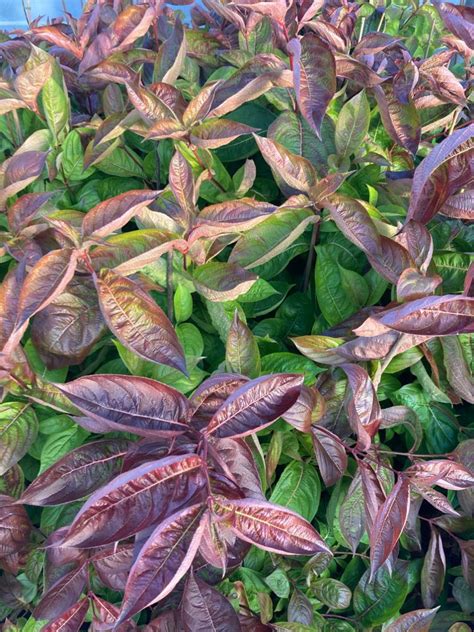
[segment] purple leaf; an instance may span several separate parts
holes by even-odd
[[[160,519],[165,518],[188,503],[195,495],[199,494],[205,482],[201,457],[194,455],[173,456],[139,466],[120,475],[92,495],[78,513],[67,534],[65,544],[82,548],[86,548],[108,544],[131,536],[148,527]]]
[[[237,614],[231,604],[222,594],[191,573],[186,582],[181,605],[181,615],[184,632],[202,632],[206,631],[221,632],[241,632],[241,628]]]
[[[292,39],[288,44],[288,48],[293,64],[294,85],[299,109],[306,120],[320,138],[320,130],[322,121],[328,105],[336,91],[336,64],[333,54],[327,44],[314,34],[307,34],[300,39]]]
[[[197,552],[202,535],[204,524],[202,518],[204,510],[203,505],[197,504],[181,510],[171,516],[156,527],[142,547],[130,571],[125,590],[118,622],[124,621],[143,609],[157,602],[170,593],[190,567]]]
[[[330,550],[310,523],[296,513],[283,507],[265,501],[252,499],[236,500],[227,500],[223,498],[214,499],[212,510],[219,518],[225,521],[238,537],[261,548],[275,553],[291,555],[312,555],[321,551],[330,553]]]
[[[186,365],[184,353],[171,323],[163,311],[139,285],[127,278],[121,276],[110,270],[103,270],[100,275],[94,279],[98,294],[101,309],[104,317],[110,329],[122,344],[141,357],[150,361],[167,365],[186,373]]]
[[[107,425],[110,430],[123,430],[143,436],[172,436],[186,430],[190,413],[188,400],[179,392],[168,386],[147,378],[123,375],[95,375],[79,378],[66,384],[57,385],[58,389],[84,414],[99,422]]]
[[[214,415],[206,428],[205,433],[219,438],[230,437],[243,437],[271,424],[288,410],[298,399],[303,381],[303,377],[291,374],[276,374],[271,376],[264,376],[248,382],[236,390],[222,405]]]
[[[83,498],[106,483],[116,475],[120,473],[124,457],[129,447],[129,441],[118,439],[108,439],[83,445],[68,453],[36,478],[30,485],[21,497],[21,502],[25,504],[44,506],[67,503]]]

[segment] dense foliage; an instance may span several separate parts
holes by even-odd
[[[207,0],[192,9],[192,25],[162,1],[86,0],[83,15],[0,36],[0,247],[0,389],[0,614],[6,631],[144,630],[174,632],[356,631],[468,631],[472,620],[474,576],[474,429],[468,406],[474,403],[473,290],[474,126],[471,122],[474,9],[448,4],[340,2],[336,0]]]

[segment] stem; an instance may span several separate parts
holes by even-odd
[[[411,458],[415,457],[426,458],[430,458],[447,457],[451,456],[451,453],[433,454],[422,454],[406,452],[402,452],[386,450],[376,450],[381,454],[388,454],[398,456],[406,456]]]
[[[167,311],[169,320],[173,323],[173,250],[170,250],[167,254],[166,280],[167,284]]]
[[[307,259],[306,264],[303,283],[303,292],[306,293],[309,287],[310,277],[315,257],[315,247],[319,236],[320,224],[320,220],[313,225],[312,231],[309,251]]]
[[[390,362],[397,354],[402,343],[404,339],[403,334],[400,334],[397,340],[392,347],[377,370],[372,381],[376,391],[378,387],[382,376],[382,375]]]
[[[435,21],[436,20],[432,19],[432,23],[426,48],[425,53],[425,57],[428,57],[432,39],[434,34],[435,25]]]

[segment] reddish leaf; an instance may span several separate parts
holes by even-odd
[[[292,39],[287,46],[293,63],[294,85],[299,108],[303,116],[319,137],[321,125],[326,109],[336,90],[336,64],[333,54],[327,44],[314,34],[308,34],[300,39]]]
[[[31,329],[31,338],[41,358],[48,368],[53,369],[60,368],[81,363],[106,330],[105,324],[101,312],[92,280],[84,277],[74,277],[64,292],[33,318]]]
[[[109,270],[103,270],[98,278],[94,279],[98,294],[101,309],[108,326],[117,338],[128,348],[144,359],[170,366],[186,373],[186,364],[184,354],[175,332],[171,323],[163,311],[136,283]]]
[[[225,401],[212,418],[205,431],[208,435],[212,435],[219,438],[245,436],[269,425],[286,412],[298,399],[303,381],[301,376],[289,374],[277,374],[270,376],[264,376],[248,382],[239,388]]]
[[[84,238],[95,239],[107,236],[125,226],[139,211],[148,206],[157,198],[159,192],[155,191],[151,191],[136,190],[126,192],[102,202],[93,208],[85,215],[82,226],[82,231]]]
[[[196,146],[208,149],[216,149],[229,143],[233,140],[243,135],[251,134],[257,131],[257,129],[244,124],[233,121],[224,119],[210,119],[198,125],[192,127],[190,135],[190,141]]]
[[[327,487],[333,485],[342,478],[347,468],[348,460],[346,451],[343,442],[334,434],[322,426],[313,425],[311,429],[314,449],[317,463],[323,480]]]
[[[396,545],[403,530],[407,519],[410,501],[408,480],[404,477],[400,477],[383,504],[380,508],[375,519],[370,539],[371,547],[370,553],[371,565],[371,577],[380,568],[389,557]]]
[[[207,424],[230,395],[238,388],[248,382],[248,377],[232,374],[220,373],[204,380],[198,388],[194,392],[191,398],[191,403],[194,409],[192,421],[191,422],[193,426],[198,425],[200,428]]]
[[[330,553],[329,549],[310,523],[296,513],[285,508],[265,501],[251,499],[237,500],[227,500],[220,497],[213,502],[213,511],[220,519],[225,520],[238,537],[261,548],[275,553],[293,555],[312,555],[321,551]]]
[[[186,456],[172,456],[137,467],[120,475],[92,495],[78,513],[67,534],[65,544],[82,548],[104,545],[126,538],[148,527],[160,519],[165,518],[187,503],[194,496],[199,493],[204,483],[204,476],[202,470],[203,463],[199,456],[190,455]]]
[[[472,26],[473,20],[473,12],[472,7],[466,6],[457,6],[451,3],[441,3],[436,5],[436,7],[446,27],[454,34],[466,43],[470,49],[474,49],[474,38]]]
[[[429,487],[426,487],[422,485],[414,485],[414,487],[419,494],[428,502],[434,507],[440,511],[444,514],[448,514],[456,516],[461,515],[453,507],[445,495]]]
[[[61,250],[54,250],[40,259],[27,275],[19,296],[17,321],[16,328],[20,328],[28,319],[52,302],[55,298],[61,294],[74,275],[77,263],[77,251],[66,248]]]
[[[375,533],[374,527],[380,509],[386,500],[386,495],[382,484],[376,470],[371,466],[359,460],[358,467],[360,473],[361,481],[365,504],[366,524],[369,537]]]
[[[348,386],[350,393],[346,403],[346,407],[349,420],[353,429],[358,434],[358,439],[361,449],[367,450],[370,446],[372,437],[375,435],[381,422],[381,411],[374,386],[367,373],[362,367],[352,364],[345,364],[341,366],[348,379]]]
[[[74,606],[79,598],[86,584],[88,573],[88,569],[87,564],[82,564],[57,581],[42,597],[40,601],[33,611],[33,616],[38,620],[45,620],[56,623],[58,618],[65,614],[64,620],[68,620],[67,611]]]
[[[452,461],[441,459],[437,459],[417,463],[408,468],[405,473],[412,478],[414,482],[426,486],[436,485],[446,489],[457,490],[467,489],[474,486],[474,474],[467,469],[464,465]]]
[[[473,320],[474,312],[474,298],[457,295],[446,295],[444,296],[435,296],[418,299],[388,310],[366,320],[361,326],[353,331],[358,335],[371,337],[385,333],[391,329],[408,334],[435,336],[441,336],[459,333],[468,333],[474,330]]]
[[[42,628],[42,632],[78,632],[80,629],[83,623],[89,608],[89,601],[87,597],[85,597],[73,605],[59,617],[51,623]]]
[[[425,224],[429,221],[441,207],[447,198],[458,189],[462,187],[466,177],[471,178],[470,171],[467,165],[458,178],[453,177],[451,183],[449,176],[449,162],[454,160],[454,165],[464,154],[469,155],[473,146],[472,140],[474,136],[474,123],[454,132],[443,141],[434,147],[428,155],[420,164],[415,171],[413,181],[407,220],[415,220]]]
[[[427,276],[422,275],[415,268],[406,268],[400,276],[397,282],[397,300],[400,302],[412,300],[434,294],[437,287],[441,284],[443,280],[439,275]]]
[[[117,439],[109,439],[86,444],[68,453],[36,478],[30,485],[21,497],[21,501],[25,504],[44,506],[66,503],[83,498],[106,483],[114,476],[120,473],[124,456],[128,449],[129,445],[128,441]]]
[[[15,154],[4,163],[3,179],[2,188],[0,192],[0,210],[4,210],[8,199],[25,188],[40,176],[46,163],[47,153],[40,151],[23,151]]]
[[[151,534],[141,549],[130,571],[125,590],[118,622],[124,621],[146,607],[159,601],[171,592],[190,567],[197,552],[202,535],[204,523],[202,519],[204,507],[198,503],[179,511],[161,523]]]
[[[124,544],[126,545],[114,545],[94,555],[91,560],[98,577],[105,586],[116,591],[122,591],[124,590],[133,561],[133,545]]]
[[[1,494],[0,497],[0,557],[5,557],[23,549],[28,542],[31,529],[31,524],[25,509],[20,505],[15,504],[15,500],[9,496]]]
[[[52,192],[46,192],[44,193],[31,193],[21,196],[10,208],[8,212],[8,219],[11,230],[16,233],[29,224],[37,215],[40,212],[42,207],[53,197],[54,193]]]
[[[169,171],[169,185],[179,205],[184,213],[188,223],[194,215],[194,183],[193,174],[190,165],[180,152],[176,151],[171,160]]]
[[[400,616],[386,627],[386,632],[429,632],[435,616],[439,608],[439,606],[433,609],[422,609],[411,611]]]
[[[189,405],[187,399],[179,392],[168,386],[147,378],[123,375],[95,375],[79,378],[67,384],[56,385],[58,389],[84,414],[99,422],[106,424],[110,430],[123,430],[143,436],[172,436],[186,430],[189,413]]]
[[[378,104],[383,125],[393,141],[397,143],[415,155],[420,141],[421,133],[421,123],[419,114],[416,107],[412,102],[402,103],[395,97],[393,84],[386,82],[373,88]]]
[[[316,171],[312,165],[307,159],[292,153],[281,144],[270,139],[254,135],[256,141],[261,153],[274,172],[278,174],[291,188],[308,194],[317,184],[318,180]]]
[[[302,432],[311,432],[311,430],[313,411],[322,401],[320,394],[313,388],[302,385],[300,394],[294,405],[285,412],[282,417],[288,423]]]
[[[120,608],[116,606],[92,593],[90,596],[94,615],[92,628],[94,632],[100,632],[114,628],[119,617]],[[121,625],[120,624],[116,627],[117,632],[129,632],[136,629],[134,622],[128,622]]]
[[[199,578],[190,573],[185,586],[181,606],[181,615],[184,632],[202,632],[206,630],[217,632],[240,632],[241,628],[237,614],[231,604],[222,594]]]
[[[264,499],[258,472],[252,452],[243,439],[224,438],[216,441],[213,446],[220,460],[218,465],[221,466],[225,474],[238,485],[247,498]]]
[[[423,605],[427,608],[431,608],[436,604],[444,586],[446,567],[446,560],[441,536],[438,530],[432,526],[430,543],[423,564],[421,576],[421,593]]]

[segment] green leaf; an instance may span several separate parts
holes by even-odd
[[[78,426],[74,427],[48,436],[43,446],[41,453],[39,475],[43,472],[63,456],[75,448],[80,446],[89,433]]]
[[[285,573],[281,569],[277,569],[266,578],[265,577],[265,582],[279,598],[288,598],[290,593],[290,583]]]
[[[397,614],[404,602],[407,594],[407,583],[401,569],[401,564],[397,563],[391,574],[384,566],[378,570],[370,582],[370,570],[366,570],[354,592],[353,605],[355,613],[365,628],[369,629],[375,626],[383,624]]]
[[[175,291],[173,300],[174,306],[174,313],[177,324],[186,321],[191,317],[193,309],[193,303],[192,294],[186,286],[182,284],[178,284]]]
[[[440,454],[449,452],[457,446],[459,429],[457,421],[449,408],[437,402],[432,401],[430,397],[426,395],[422,388],[419,384],[414,383],[406,385],[392,395],[394,403],[406,405],[414,410],[418,417],[422,426],[424,439],[423,443],[429,453]]]
[[[68,181],[77,181],[85,179],[92,175],[95,169],[91,168],[84,171],[84,152],[82,147],[80,134],[75,129],[66,136],[62,146],[62,153],[60,157],[61,165],[64,176]]]
[[[139,155],[129,148],[118,147],[113,151],[104,157],[95,165],[97,169],[108,175],[126,178],[137,177],[143,179],[144,173],[144,168],[142,160]]]
[[[316,469],[310,464],[300,461],[294,461],[287,466],[283,472],[274,488],[270,498],[270,502],[286,507],[298,513],[310,521],[313,519],[318,509],[321,491],[321,484]]]
[[[317,599],[322,602],[330,608],[334,610],[341,610],[349,607],[352,597],[352,591],[343,582],[330,578],[321,578],[312,584],[312,588]]]
[[[367,135],[370,121],[370,110],[368,101],[364,91],[361,91],[351,99],[344,104],[338,115],[336,124],[335,137],[336,146],[338,154],[343,158],[355,154],[363,143]]]
[[[335,325],[351,316],[362,306],[361,299],[367,300],[369,291],[366,283],[362,277],[355,272],[344,270],[333,257],[329,245],[316,247],[317,254],[316,258],[315,281],[316,296],[320,310],[329,325]],[[350,284],[350,280],[358,277],[355,284],[362,289],[362,297],[352,291],[348,293],[347,288]]]
[[[245,375],[249,377],[254,378],[260,375],[261,364],[259,348],[255,337],[250,329],[240,319],[236,310],[232,324],[229,330],[226,345],[226,367],[229,372]]]
[[[262,374],[271,373],[286,372],[303,373],[305,378],[305,384],[310,385],[314,384],[316,375],[320,373],[325,369],[318,367],[311,359],[289,352],[277,352],[266,355],[262,358]]]
[[[70,104],[67,90],[61,68],[57,60],[54,60],[52,76],[46,81],[41,92],[41,103],[48,126],[56,142],[61,141],[66,134],[69,125],[70,111]]]
[[[35,440],[38,432],[38,421],[35,413],[28,403],[17,402],[0,403],[0,475],[4,474],[7,470],[18,462],[26,453]]]

